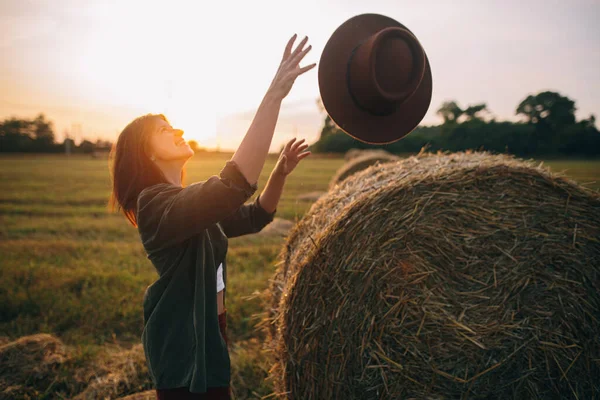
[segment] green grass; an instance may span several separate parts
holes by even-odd
[[[596,160],[550,160],[543,163],[547,165],[554,171],[563,173],[587,187],[596,191],[600,191],[600,161]]]
[[[23,335],[44,332],[56,335],[68,344],[92,350],[108,342],[138,343],[142,330],[142,300],[145,288],[158,277],[144,252],[136,229],[129,225],[122,215],[109,213],[106,206],[110,188],[107,161],[78,156],[49,155],[45,156],[0,156],[0,310],[0,335],[13,339]],[[284,239],[247,236],[230,240],[228,257],[229,269],[227,300],[229,335],[233,343],[234,359],[241,366],[236,376],[245,384],[238,384],[238,390],[267,394],[269,389],[261,380],[265,375],[265,359],[258,360],[256,346],[264,339],[261,332],[255,328],[256,320],[253,316],[261,312],[263,306],[257,294],[265,289],[275,268],[275,261]],[[289,176],[277,213],[278,217],[294,220],[301,219],[310,206],[310,202],[295,200],[299,194],[315,191],[326,191],[331,177],[344,162],[342,158],[319,158],[312,155]],[[595,190],[600,190],[600,160],[548,160],[546,164]],[[197,155],[187,164],[187,182],[203,180],[220,171],[229,155]],[[259,194],[277,158],[269,157],[259,181]]]

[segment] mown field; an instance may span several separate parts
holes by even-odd
[[[58,337],[74,350],[74,365],[83,365],[101,354],[107,345],[128,349],[139,342],[142,329],[142,300],[145,288],[158,278],[140,243],[137,231],[121,215],[108,212],[106,206],[110,188],[107,160],[78,156],[67,158],[63,155],[31,156],[0,156],[0,328],[1,344],[25,335],[46,332]],[[229,333],[234,374],[233,386],[237,398],[254,398],[270,394],[270,384],[264,381],[269,363],[260,348],[264,333],[255,327],[263,307],[259,294],[267,288],[284,237],[253,235],[230,240],[228,256],[229,274],[227,304]],[[329,179],[344,162],[343,158],[322,158],[311,156],[289,177],[276,216],[294,221],[300,219],[310,207],[310,202],[296,199],[300,194],[327,190]],[[544,163],[595,190],[600,190],[600,160],[550,160]],[[187,164],[187,183],[202,180],[219,172],[230,154],[199,154]],[[46,391],[45,398],[60,398],[62,394],[75,390],[65,377],[64,383]],[[277,158],[272,156],[267,162],[259,183],[259,194]],[[152,388],[147,380],[125,392]]]

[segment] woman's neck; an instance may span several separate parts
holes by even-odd
[[[168,161],[157,160],[156,163],[164,175],[167,180],[174,185],[178,186],[182,186],[181,177],[183,168],[187,160],[181,161],[182,160]]]

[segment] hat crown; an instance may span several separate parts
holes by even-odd
[[[379,47],[374,49],[374,55],[375,59],[374,66],[375,80],[383,92],[392,94],[403,92],[407,85],[410,84],[413,69],[412,53],[407,43],[400,38],[392,37],[387,40],[382,41]]]
[[[374,115],[386,116],[393,113],[399,104],[409,99],[411,95],[415,92],[424,76],[425,68],[425,53],[417,40],[408,30],[398,27],[390,27],[379,31],[357,46],[352,53],[348,63],[347,78],[349,91],[356,105]]]

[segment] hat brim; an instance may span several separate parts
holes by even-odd
[[[383,144],[395,142],[408,134],[421,122],[429,107],[432,95],[432,77],[429,62],[425,53],[426,64],[423,79],[412,96],[401,104],[397,108],[392,114],[385,116],[376,116],[358,107],[352,98],[347,85],[347,66],[351,53],[357,45],[384,28],[393,27],[398,27],[410,30],[400,23],[391,18],[377,14],[362,14],[349,19],[337,28],[330,38],[325,46],[320,59],[318,74],[319,88],[323,104],[330,117],[344,132],[356,139],[366,143],[375,144]]]

